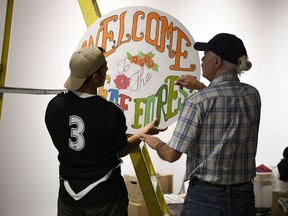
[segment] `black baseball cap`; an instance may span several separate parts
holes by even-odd
[[[199,51],[209,51],[209,50],[213,52],[217,55],[226,60],[234,64],[237,64],[238,60],[238,58],[243,56],[243,54],[247,56],[247,52],[245,47],[241,39],[240,39],[234,35],[226,33],[222,33],[215,35],[208,43],[202,42],[197,42],[194,44],[194,48]]]

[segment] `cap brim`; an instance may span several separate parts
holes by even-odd
[[[208,51],[209,50],[208,45],[208,43],[200,42],[196,42],[194,45],[194,49],[200,51]]]
[[[85,82],[86,78],[77,78],[73,76],[70,75],[66,81],[64,85],[64,87],[68,90],[77,90],[81,87],[84,82]]]

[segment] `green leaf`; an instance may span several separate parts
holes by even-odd
[[[140,51],[138,55],[139,55],[139,57],[143,58],[144,57],[144,53]]]
[[[132,55],[128,52],[127,51],[127,56],[128,60],[131,60]]]
[[[153,71],[157,71],[158,73],[158,66],[159,68],[158,64],[155,63],[154,67],[153,68],[152,67]]]

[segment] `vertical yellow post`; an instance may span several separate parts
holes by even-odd
[[[78,0],[86,25],[88,27],[92,24],[100,17],[101,17],[101,14],[96,0]]]
[[[158,204],[157,198],[155,195],[154,189],[150,178],[150,174],[146,166],[146,163],[144,158],[142,154],[141,148],[138,146],[134,151],[130,153],[130,157],[132,161],[136,175],[138,179],[139,184],[142,191],[143,196],[150,216],[161,216],[162,214],[161,210]]]
[[[96,0],[78,0],[87,28],[91,26],[97,19],[101,17],[101,14]],[[103,96],[106,94],[103,86],[99,88],[99,90],[98,94]],[[109,80],[110,78],[107,74],[106,78]]]
[[[4,87],[5,85],[6,74],[8,61],[9,48],[10,44],[10,39],[12,23],[13,9],[14,4],[14,0],[7,0],[6,19],[5,18],[4,34],[3,43],[1,60],[0,69],[0,87]],[[0,120],[1,118],[2,109],[3,103],[3,94],[0,93]]]
[[[164,197],[161,186],[156,175],[156,173],[147,149],[146,144],[144,144],[142,148],[139,146],[132,152],[130,153],[130,157],[132,161],[137,178],[144,197],[145,202],[149,212],[150,216],[158,216],[169,215],[169,210]],[[151,177],[155,177],[154,179],[156,184],[153,186]],[[156,186],[156,188],[153,187]]]

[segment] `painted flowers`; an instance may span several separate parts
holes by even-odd
[[[130,63],[138,65],[142,68],[147,67],[148,69],[152,69],[154,71],[158,72],[158,64],[155,63],[153,59],[155,55],[151,52],[150,52],[146,54],[140,51],[138,54],[139,55],[131,55],[128,51],[127,54],[127,58],[130,62]],[[128,88],[130,86],[131,82],[131,78],[124,74],[124,73],[120,73],[122,74],[117,75],[114,81],[115,84],[117,89],[119,90],[123,89],[124,90]]]
[[[152,69],[154,71],[158,71],[158,64],[155,63],[153,59],[153,57],[156,55],[151,52],[144,54],[144,53],[140,51],[138,54],[139,55],[131,55],[128,51],[127,54],[128,61],[129,59],[131,63],[138,65],[143,68],[144,67],[146,66],[148,69]]]

